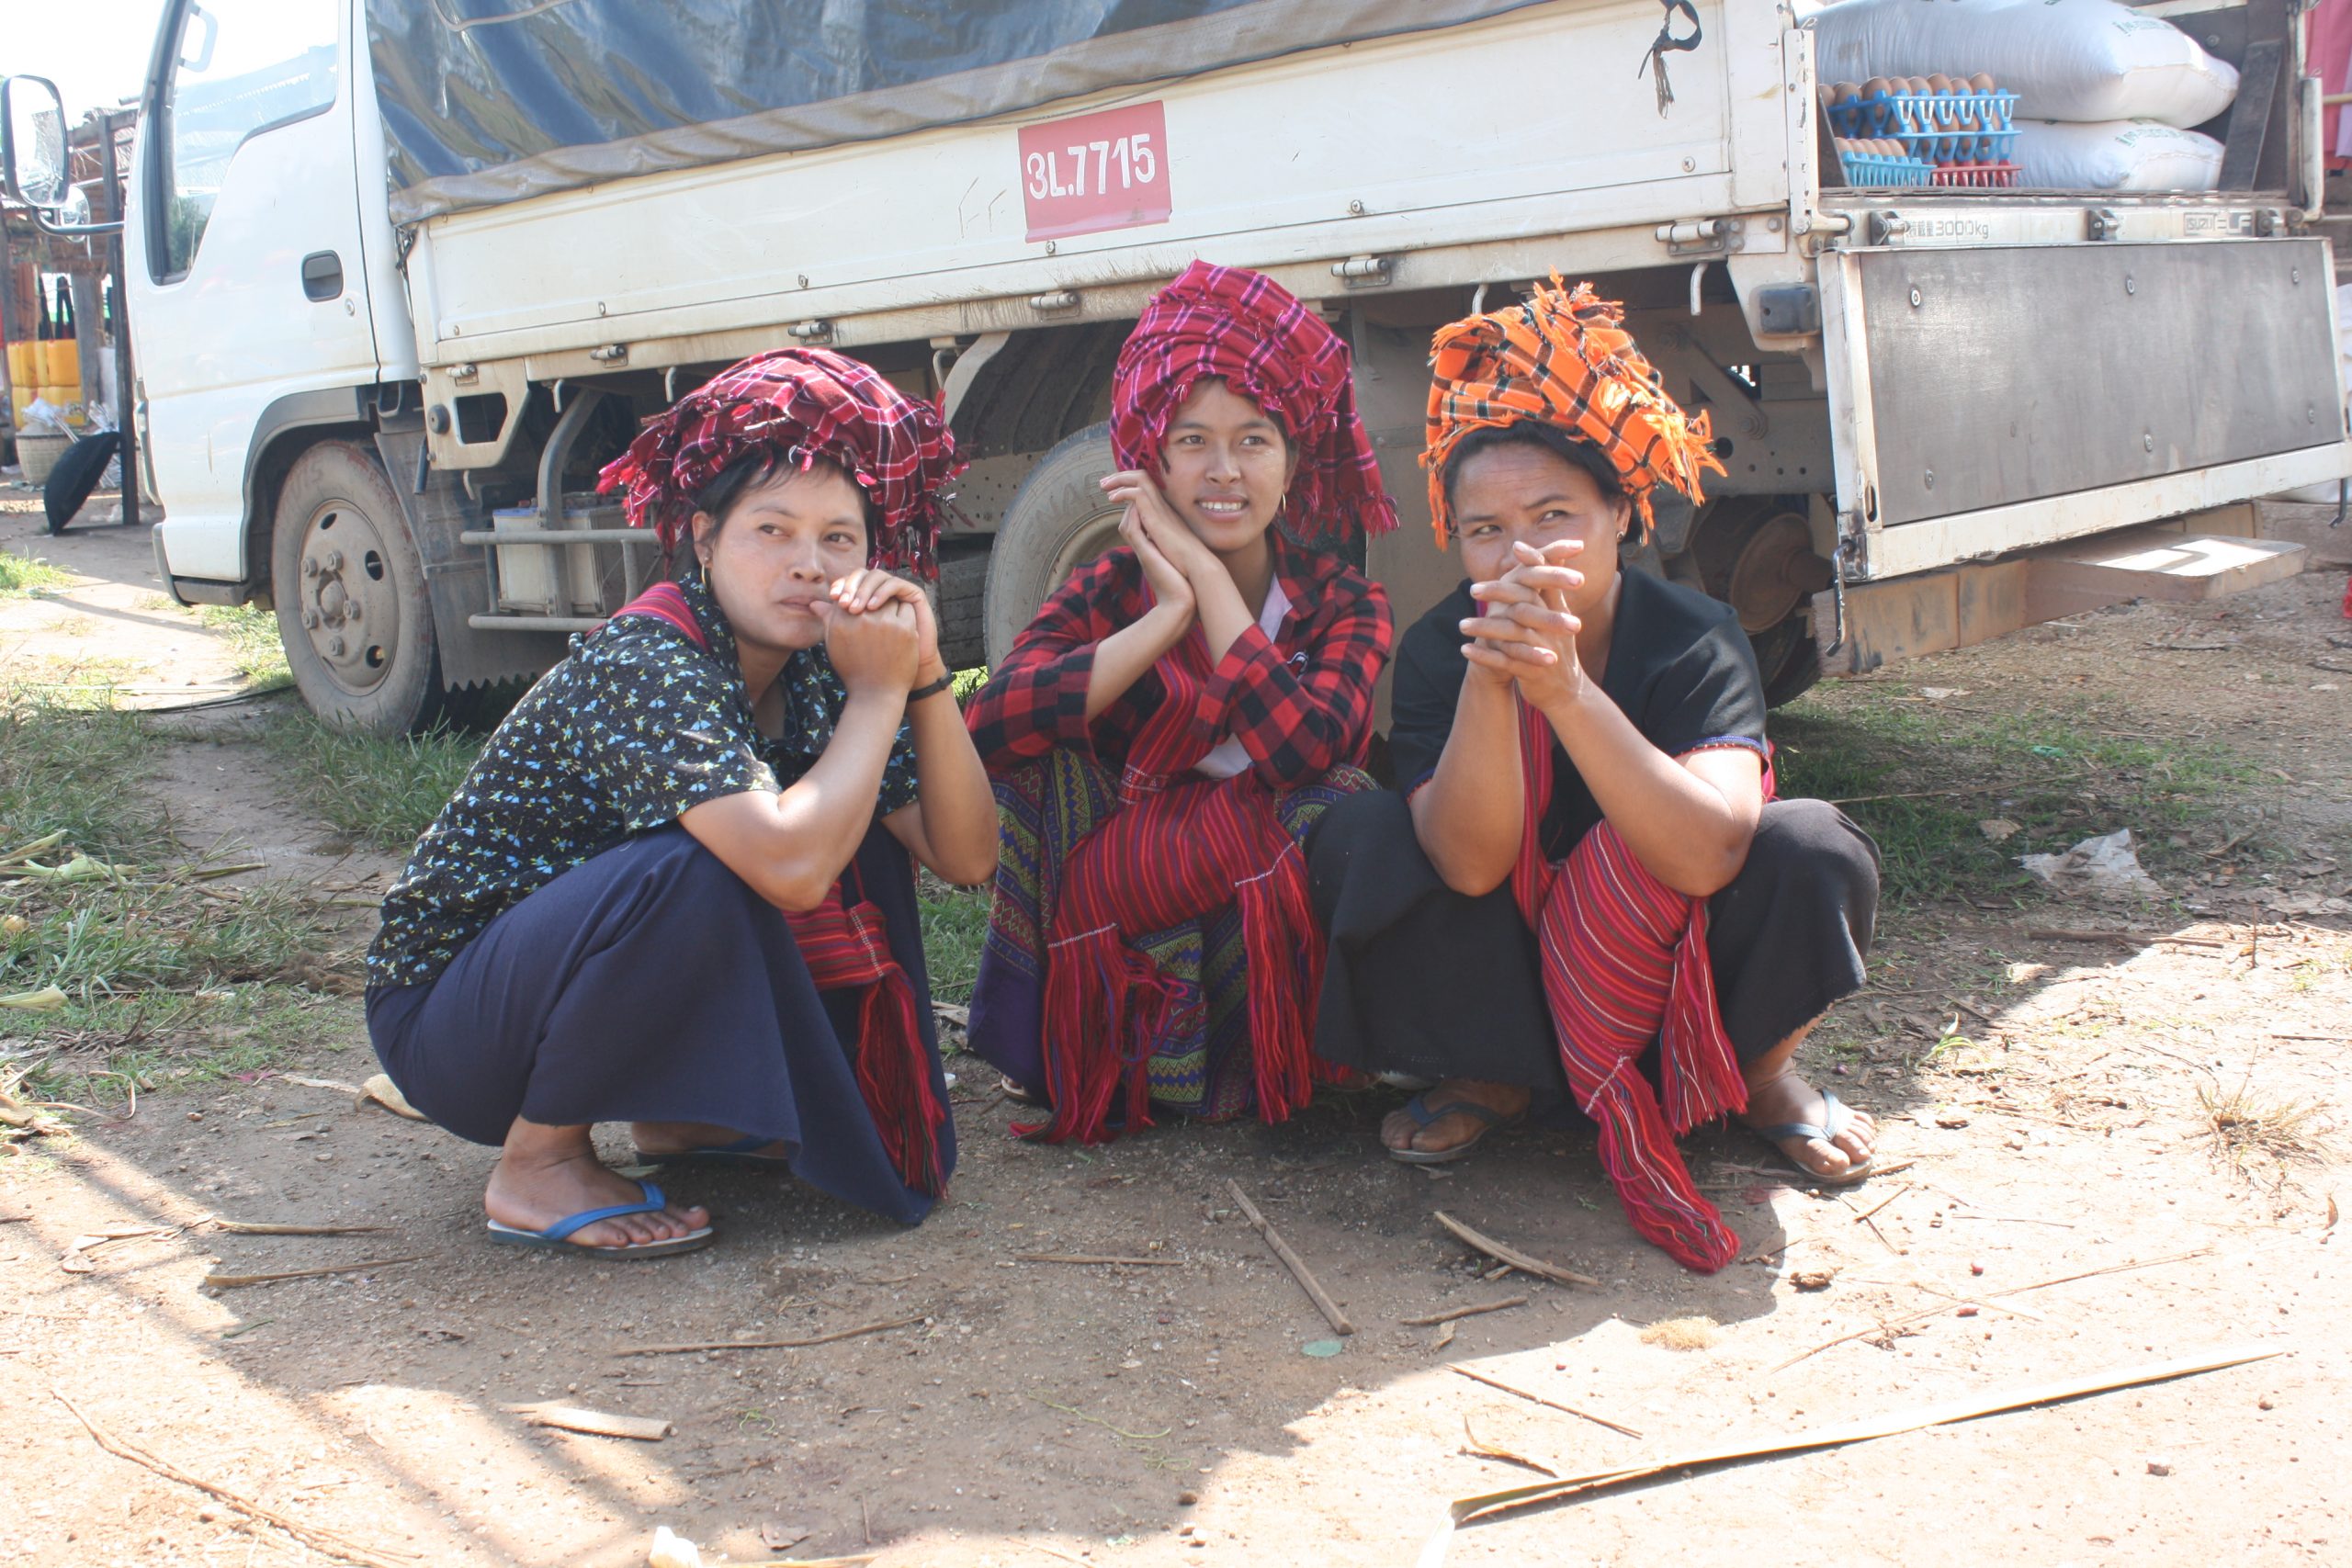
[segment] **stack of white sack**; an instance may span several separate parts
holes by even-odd
[[[2150,119],[2081,123],[2018,119],[2011,156],[2019,168],[2019,185],[2075,190],[2206,192],[2217,187],[2224,144],[2211,137]]]
[[[1816,34],[1816,70],[1820,81],[1864,81],[1880,76],[1987,72],[2001,90],[2018,93],[2016,118],[2083,122],[2149,120],[2177,128],[2196,127],[2224,113],[2235,96],[2239,74],[2172,24],[2110,0],[1847,0],[1821,10],[1809,24]]]

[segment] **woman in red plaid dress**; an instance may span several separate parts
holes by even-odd
[[[972,1008],[971,1045],[1049,1112],[1041,1135],[1092,1142],[1150,1122],[1154,1104],[1215,1119],[1250,1111],[1273,1122],[1307,1102],[1317,1069],[1310,1046],[1322,945],[1307,900],[1300,840],[1328,804],[1373,784],[1360,768],[1373,728],[1374,684],[1391,647],[1385,595],[1327,547],[1395,526],[1368,437],[1355,412],[1349,348],[1316,314],[1262,275],[1196,263],[1152,301],[1122,352],[1114,382],[1113,438],[1120,469],[1102,482],[1126,509],[1115,547],[1054,593],[966,715],[998,795],[1001,857],[991,923]]]

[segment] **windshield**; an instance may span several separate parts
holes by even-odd
[[[162,220],[153,268],[160,279],[184,275],[196,255],[236,150],[255,135],[315,113],[334,103],[337,91],[337,0],[187,0],[177,25],[176,43],[162,94],[164,154],[156,164]]]

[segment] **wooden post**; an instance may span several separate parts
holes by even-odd
[[[117,388],[116,421],[120,435],[119,449],[121,468],[120,515],[125,527],[136,527],[141,522],[141,482],[135,416],[136,400],[133,361],[129,330],[125,235],[119,231],[108,241],[107,257],[114,299],[113,345]],[[107,220],[121,221],[125,213],[124,189],[117,154],[118,130],[137,121],[135,111],[99,116],[103,162],[101,186],[107,197]]]
[[[5,219],[0,217],[0,342],[13,344],[27,340],[28,329],[20,310],[17,287],[16,265]],[[5,367],[0,366],[0,379],[7,379],[14,391],[13,378],[5,377]]]

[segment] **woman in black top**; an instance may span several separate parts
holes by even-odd
[[[1858,1179],[1871,1156],[1871,1122],[1815,1090],[1792,1071],[1792,1054],[1822,1010],[1860,986],[1877,890],[1874,846],[1835,808],[1815,801],[1770,802],[1764,699],[1749,646],[1731,608],[1685,588],[1618,570],[1618,547],[1640,522],[1627,476],[1657,477],[1564,418],[1520,417],[1508,409],[1447,432],[1432,478],[1433,510],[1451,528],[1471,578],[1403,635],[1396,662],[1391,739],[1397,792],[1340,803],[1308,846],[1317,910],[1332,940],[1317,1048],[1330,1060],[1364,1070],[1439,1080],[1381,1129],[1393,1156],[1419,1164],[1460,1157],[1487,1132],[1572,1086],[1558,991],[1578,989],[1604,1013],[1702,997],[1737,1064],[1717,1103],[1735,1105],[1805,1171],[1828,1181]],[[1570,931],[1600,914],[1570,909],[1556,931],[1532,917],[1544,869],[1574,871],[1578,849],[1603,824],[1629,856],[1595,886],[1624,871],[1691,909],[1685,933],[1702,938],[1616,974],[1610,930]],[[1547,355],[1593,303],[1581,291],[1521,307],[1511,324]],[[1698,1219],[1661,1244],[1697,1267],[1714,1267],[1722,1238]],[[1491,352],[1511,355],[1520,389],[1554,371],[1512,342]],[[1612,1168],[1638,1228],[1647,1201]],[[1549,796],[1529,800],[1530,780],[1547,775]],[[1577,411],[1600,400],[1576,394],[1557,399]],[[1482,411],[1505,401],[1486,385]]]
[[[820,351],[792,350],[745,362],[683,400],[606,473],[607,487],[628,480],[630,516],[693,552],[681,575],[627,607],[538,682],[501,726],[390,892],[368,962],[370,1035],[388,1073],[420,1111],[466,1138],[502,1147],[484,1197],[492,1241],[612,1257],[654,1257],[706,1244],[708,1215],[604,1168],[590,1138],[596,1122],[630,1121],[640,1161],[786,1166],[816,1186],[910,1224],[923,1217],[944,1186],[956,1152],[932,1027],[909,855],[951,882],[984,882],[995,867],[994,802],[951,694],[930,609],[915,586],[877,568],[927,557],[937,487],[953,472],[953,446],[930,406],[906,399],[865,366]]]

